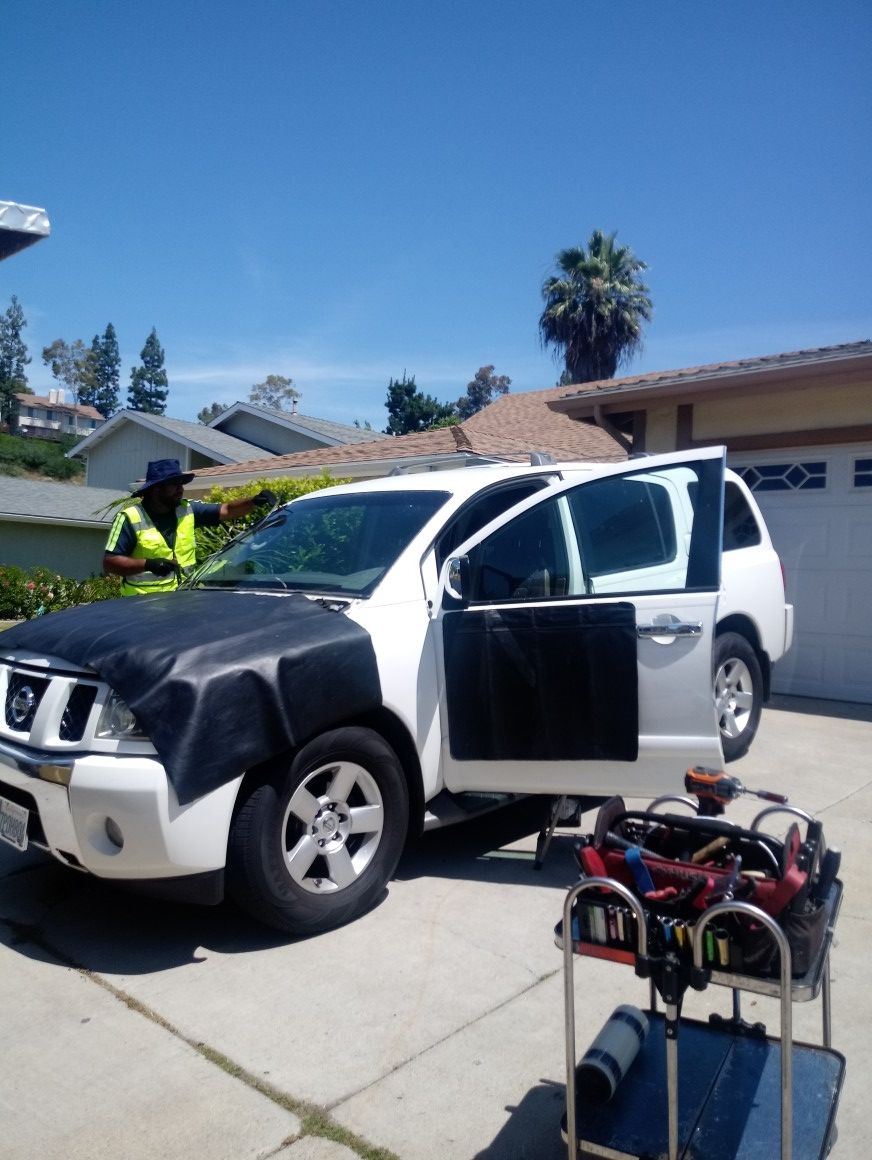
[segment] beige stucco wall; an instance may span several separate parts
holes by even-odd
[[[653,454],[675,450],[677,443],[677,406],[673,404],[654,407],[647,410],[645,430],[645,447],[646,451]]]
[[[699,441],[730,435],[758,435],[872,424],[872,384],[856,383],[826,386],[797,386],[784,393],[738,394],[732,397],[695,401],[693,407],[693,439]]]

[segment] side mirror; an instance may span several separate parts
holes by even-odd
[[[467,594],[471,590],[470,577],[470,568],[468,555],[449,558],[447,563],[446,574],[446,593],[458,602],[466,602]]]

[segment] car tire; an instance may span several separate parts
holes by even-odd
[[[256,919],[273,928],[304,937],[330,930],[362,915],[380,900],[401,856],[410,821],[408,787],[400,763],[391,747],[374,730],[347,726],[318,736],[298,751],[285,774],[253,785],[238,807],[231,828],[228,849],[228,891],[235,902]]]
[[[721,743],[725,762],[735,761],[746,754],[758,729],[763,703],[763,684],[761,668],[755,651],[743,635],[728,632],[716,638],[714,654],[714,693]]]

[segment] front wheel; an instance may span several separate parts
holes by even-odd
[[[390,746],[373,730],[348,726],[319,736],[299,750],[285,774],[254,786],[238,808],[231,829],[228,850],[229,892],[242,909],[271,927],[299,935],[309,935],[329,930],[363,914],[379,900],[398,863],[408,829],[408,788],[399,761]]]
[[[761,668],[756,654],[747,640],[737,633],[725,633],[716,639],[714,654],[714,693],[722,748],[725,762],[734,761],[746,754],[755,736],[761,716],[763,699],[763,684]]]

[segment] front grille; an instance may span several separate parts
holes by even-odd
[[[12,670],[9,677],[4,707],[6,726],[13,730],[25,733],[31,731],[37,710],[49,683],[47,679]]]
[[[82,739],[90,712],[95,700],[97,690],[95,685],[78,684],[73,687],[62,717],[59,733],[60,740],[74,742]]]

